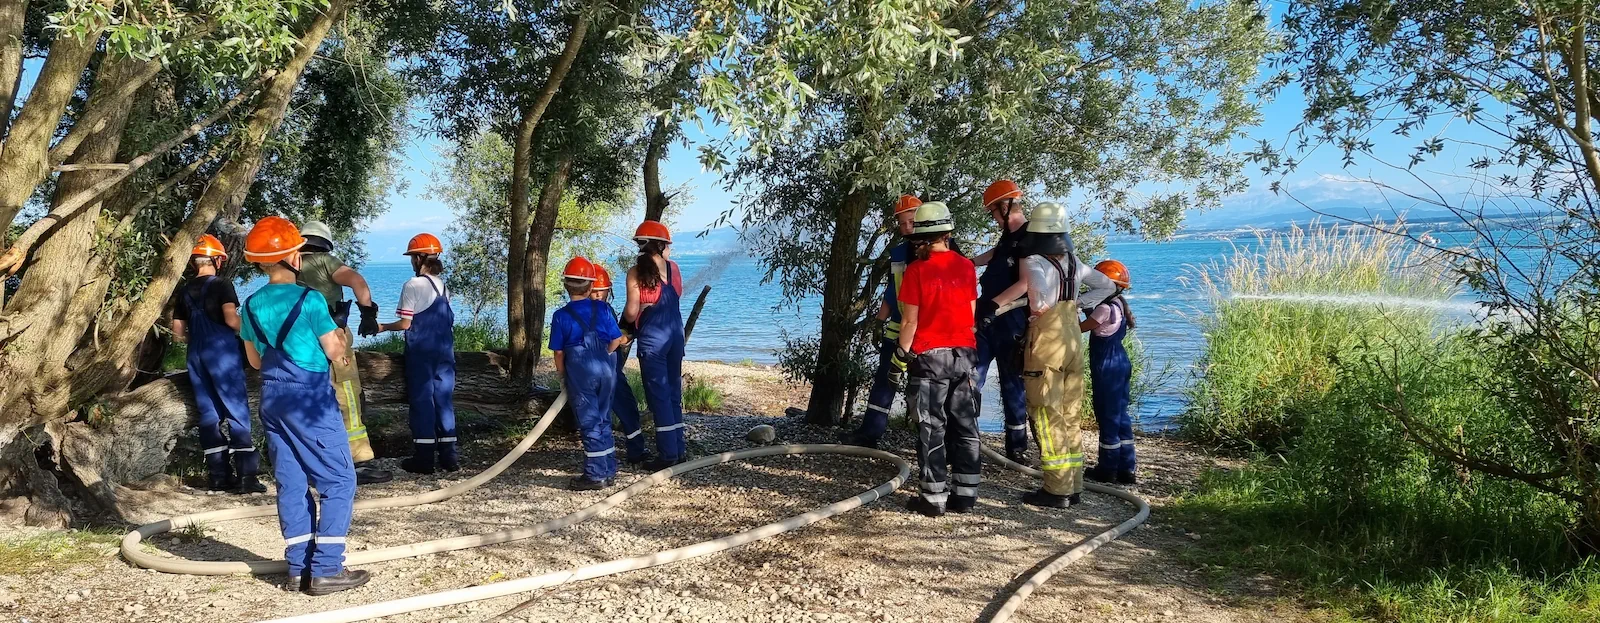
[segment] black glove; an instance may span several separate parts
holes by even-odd
[[[887,374],[888,380],[896,387],[897,391],[903,392],[907,385],[907,370],[909,363],[915,356],[903,347],[897,347],[896,353],[889,360],[890,368]]]
[[[358,305],[361,317],[358,332],[359,336],[366,337],[376,335],[381,332],[381,328],[377,318],[379,310],[378,305],[374,304],[370,306],[362,306]]]
[[[976,305],[975,324],[980,331],[988,326],[995,320],[999,305],[991,298],[983,298],[978,300]]]
[[[620,331],[627,335],[631,335],[637,332],[636,323],[625,320],[619,319],[618,324]]]

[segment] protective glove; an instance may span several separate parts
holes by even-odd
[[[378,319],[379,307],[375,304],[368,306],[362,306],[358,304],[361,317],[360,323],[358,329],[358,334],[363,337],[373,336],[381,333],[381,329]]]
[[[979,330],[983,330],[995,320],[999,305],[990,298],[982,298],[977,301],[975,317],[975,325]]]
[[[618,324],[620,331],[626,336],[630,336],[630,340],[633,334],[637,332],[636,323],[625,320],[619,319]]]
[[[889,360],[890,368],[887,375],[890,382],[896,387],[897,391],[903,392],[907,385],[907,370],[909,363],[915,356],[903,347],[897,347],[896,353]]]

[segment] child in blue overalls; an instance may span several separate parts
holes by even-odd
[[[346,569],[343,564],[355,488],[355,470],[341,414],[330,379],[330,359],[345,357],[345,346],[321,293],[295,284],[304,239],[290,221],[273,215],[257,222],[245,239],[245,257],[267,274],[269,282],[245,301],[242,335],[249,364],[261,370],[261,417],[277,484],[277,505],[290,581],[299,584],[310,595],[324,595],[364,585],[370,578],[367,571]],[[319,499],[311,497],[313,487]]]
[[[411,473],[432,474],[437,469],[452,472],[459,470],[457,424],[453,408],[453,391],[455,383],[455,365],[453,335],[454,315],[442,277],[444,268],[439,258],[443,246],[433,234],[421,233],[412,238],[405,253],[411,260],[415,276],[403,285],[397,312],[401,319],[381,326],[382,331],[405,331],[405,374],[410,427],[413,435],[413,456],[401,461],[401,468]]]
[[[627,275],[627,299],[623,320],[633,326],[646,400],[654,419],[658,457],[644,464],[645,469],[653,471],[667,468],[687,460],[682,405],[682,364],[685,354],[684,324],[680,308],[680,296],[683,286],[679,266],[667,257],[671,241],[670,230],[660,222],[647,220],[638,227],[634,236],[640,251],[635,267]]]
[[[631,466],[642,466],[655,458],[647,449],[636,397],[631,386],[626,379],[625,368],[629,352],[620,346],[613,355],[616,373],[611,408],[622,427],[626,449],[625,462]],[[596,279],[590,291],[590,298],[606,304],[606,309],[614,311],[610,322],[620,325],[620,321],[611,305],[613,290],[610,274],[603,265],[595,264]],[[629,338],[624,333],[622,345],[626,345]]]
[[[581,255],[569,261],[563,271],[563,283],[571,302],[552,315],[549,346],[554,354],[554,364],[561,377],[577,421],[585,452],[583,473],[570,481],[573,490],[598,490],[613,484],[617,468],[610,416],[612,399],[617,375],[613,353],[623,340],[609,304],[590,298],[590,292],[597,277],[595,266]]]
[[[209,488],[214,491],[233,491],[243,494],[263,493],[267,488],[258,481],[259,460],[253,444],[245,377],[243,349],[239,334],[238,299],[232,283],[216,275],[227,255],[220,240],[206,233],[192,249],[191,263],[196,274],[180,289],[172,326],[174,338],[188,344],[187,369],[199,415],[199,431],[208,473]]]
[[[1099,430],[1100,441],[1097,465],[1084,471],[1085,478],[1093,481],[1131,485],[1137,484],[1135,446],[1132,424],[1129,412],[1132,368],[1124,343],[1127,332],[1135,327],[1135,320],[1123,293],[1131,284],[1127,267],[1115,260],[1103,260],[1094,268],[1109,278],[1117,287],[1115,294],[1093,309],[1088,318],[1079,323],[1081,330],[1090,333],[1090,370],[1093,393],[1093,406]]]

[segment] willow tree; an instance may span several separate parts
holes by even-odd
[[[21,278],[0,314],[0,491],[17,498],[4,506],[30,524],[62,525],[73,513],[60,485],[81,489],[87,502],[111,513],[118,510],[112,479],[104,472],[110,443],[133,444],[85,432],[114,421],[126,404],[118,396],[134,376],[137,347],[161,313],[179,279],[194,241],[221,217],[236,214],[262,161],[263,145],[283,117],[301,75],[351,0],[67,3],[29,6],[42,30],[0,32],[0,41],[16,37],[45,59],[14,120],[0,152],[0,216],[9,223],[23,212],[26,225],[0,257],[0,268]],[[206,181],[181,213],[161,215],[146,210],[197,174]],[[200,108],[168,106],[173,84],[203,85],[208,95]],[[117,278],[129,261],[143,261],[147,269],[135,288]],[[173,166],[171,175],[152,180],[150,164]],[[173,123],[174,109],[194,116]],[[187,164],[170,160],[199,151]],[[131,248],[143,249],[144,258],[129,258]]]
[[[903,0],[766,7],[771,13],[714,15],[712,30],[738,37],[689,36],[684,46],[702,45],[707,58],[750,58],[749,64],[712,63],[701,87],[706,109],[726,119],[749,148],[734,172],[755,188],[741,217],[772,276],[780,274],[790,295],[821,295],[821,328],[805,376],[814,383],[807,416],[818,424],[838,421],[865,336],[866,315],[882,273],[886,235],[873,233],[877,213],[902,191],[950,201],[968,223],[981,222],[983,212],[973,199],[986,183],[1004,175],[1057,196],[1082,198],[1104,208],[1103,218],[1126,229],[1164,236],[1175,228],[1185,209],[1212,207],[1224,193],[1242,186],[1240,159],[1229,152],[1229,142],[1257,118],[1253,98],[1258,66],[1271,44],[1257,5],[1228,0],[1209,2],[1115,0],[1003,4]],[[814,163],[818,173],[780,174],[785,160]],[[710,166],[724,163],[713,147],[704,156]],[[774,91],[789,98],[754,100]]]
[[[510,182],[507,274],[524,275],[534,201],[534,135],[589,38],[592,21],[614,14],[607,3],[579,3],[575,6],[556,3],[495,0],[470,0],[452,5],[442,16],[437,39],[410,71],[428,86],[436,131],[457,143],[472,140],[487,128],[512,139],[514,160]],[[507,318],[512,374],[520,379],[530,377],[540,349],[528,337],[527,295],[523,279],[507,279]]]

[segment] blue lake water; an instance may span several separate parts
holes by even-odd
[[[1216,240],[1185,240],[1161,243],[1135,242],[1109,244],[1105,254],[1129,265],[1134,285],[1129,298],[1140,323],[1135,335],[1151,358],[1151,369],[1163,372],[1160,383],[1144,396],[1137,406],[1138,423],[1145,429],[1165,428],[1184,407],[1183,387],[1192,380],[1193,365],[1203,350],[1204,338],[1193,319],[1209,310],[1204,294],[1184,281],[1192,267],[1222,260],[1246,243]],[[741,254],[675,256],[683,270],[687,292],[682,303],[685,318],[702,283],[711,285],[713,289],[687,349],[688,359],[733,362],[748,360],[762,364],[775,364],[783,333],[802,337],[816,333],[820,304],[818,299],[803,300],[796,306],[775,307],[782,299],[779,285],[762,283],[764,272],[757,261]],[[362,268],[387,321],[392,320],[402,284],[412,276],[409,264],[375,263]],[[984,392],[982,428],[989,431],[1002,430],[998,393],[992,371]],[[258,286],[250,282],[239,289],[244,296]],[[503,308],[492,310],[493,318],[504,320]],[[458,301],[458,318],[466,315]]]

